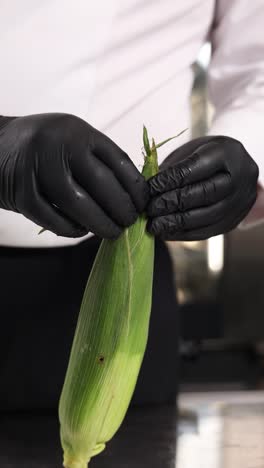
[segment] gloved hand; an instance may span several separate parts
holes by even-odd
[[[102,238],[117,238],[124,227],[133,223],[144,208],[148,198],[148,186],[143,177],[126,154],[108,138],[81,119],[69,114],[54,113],[33,115],[22,117],[0,117],[0,207],[9,210],[21,213],[40,226],[61,236],[74,237],[81,237],[90,231]]]
[[[207,136],[190,141],[171,153],[161,166],[161,171],[155,176],[149,180],[150,194],[150,201],[147,208],[147,213],[150,218],[148,222],[148,230],[155,235],[166,240],[181,240],[186,241],[201,240],[230,231],[238,225],[250,210],[256,200],[257,192],[258,167],[240,142],[234,139],[223,136]]]

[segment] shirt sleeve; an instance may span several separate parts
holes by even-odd
[[[244,223],[255,223],[264,220],[264,92],[264,38],[263,34],[264,16],[264,0],[216,0],[215,16],[210,35],[210,39],[212,46],[212,57],[208,72],[208,82],[209,96],[215,111],[213,121],[209,131],[211,135],[221,134],[235,138],[241,142],[258,165],[260,173],[259,178],[259,187],[257,201]]]

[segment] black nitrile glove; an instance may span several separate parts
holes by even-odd
[[[81,119],[70,114],[53,113],[16,117],[0,117],[0,208],[19,212],[40,226],[61,236],[74,237],[81,237],[90,231],[103,238],[117,238],[124,228],[135,222],[138,214],[144,210],[148,197],[148,186],[143,177],[126,154],[108,138]]]
[[[150,194],[150,201],[147,208],[149,218],[148,225],[148,230],[155,235],[165,240],[180,240],[184,241],[201,240],[230,231],[236,227],[248,213],[256,200],[257,192],[258,167],[240,142],[234,139],[223,136],[209,136],[192,140],[171,153],[161,166],[161,171],[155,176],[149,180]]]

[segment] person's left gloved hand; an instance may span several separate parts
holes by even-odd
[[[221,136],[209,136],[195,139],[189,142],[172,152],[161,165],[160,172],[149,180],[150,194],[150,201],[147,208],[149,232],[165,240],[180,240],[185,241],[202,240],[216,235],[225,233],[235,228],[248,213],[256,200],[257,192],[258,167],[240,142],[232,138]]]

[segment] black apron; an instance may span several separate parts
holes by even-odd
[[[56,409],[62,387],[83,293],[90,270],[100,243],[99,238],[93,237],[75,246],[55,248],[12,248],[0,247],[0,411],[52,409]],[[156,250],[154,276],[153,302],[148,346],[133,399],[133,404],[172,402],[176,399],[178,368],[178,311],[170,257],[165,243],[156,241]]]

